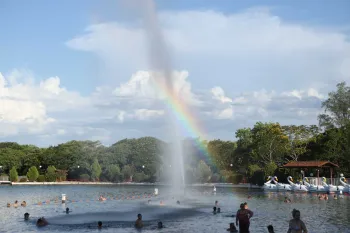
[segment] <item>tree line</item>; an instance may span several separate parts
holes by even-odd
[[[187,182],[231,182],[236,183],[241,182],[244,177],[255,183],[262,183],[264,176],[276,174],[285,175],[289,172],[279,167],[289,161],[318,160],[326,160],[339,164],[341,172],[348,176],[350,175],[350,87],[343,82],[338,84],[335,91],[329,93],[327,99],[322,102],[323,113],[318,116],[319,125],[282,125],[276,122],[258,122],[251,128],[238,129],[235,133],[236,141],[224,141],[219,139],[210,141],[205,141],[198,138],[190,138],[183,140],[182,144],[185,167],[185,174]],[[15,142],[0,142],[0,159],[1,173],[8,175],[12,181],[18,181],[18,175],[25,176],[21,181],[41,181],[72,180],[121,182],[125,181],[144,182],[160,182],[168,180],[165,172],[171,161],[168,154],[169,144],[154,137],[144,137],[135,139],[123,139],[110,146],[105,146],[98,141],[71,141],[46,148],[41,148],[34,145],[21,145]],[[200,149],[204,145],[206,150]]]

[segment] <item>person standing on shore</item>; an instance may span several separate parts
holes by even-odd
[[[250,222],[250,218],[253,216],[253,212],[252,211],[248,209],[248,207],[247,203],[243,203],[240,205],[240,209],[237,211],[236,218],[236,225],[240,227],[239,228],[240,233],[249,233]]]

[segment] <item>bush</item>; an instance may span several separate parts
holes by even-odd
[[[46,175],[46,180],[49,182],[55,182],[57,178],[56,172],[56,168],[54,166],[50,166],[47,168]]]
[[[243,175],[239,174],[234,174],[229,177],[229,182],[233,183],[234,184],[239,184],[243,179]]]
[[[140,173],[136,173],[133,177],[133,181],[136,182],[142,182],[148,179],[149,177],[145,174],[142,172],[138,172]]]
[[[80,175],[80,180],[83,181],[89,181],[90,180],[90,176],[87,174],[84,174]]]
[[[216,174],[213,174],[211,178],[211,182],[216,183],[218,183],[220,180],[221,176],[219,174],[215,173]]]
[[[37,179],[37,182],[45,182],[45,176],[43,175],[39,175]]]
[[[27,173],[28,180],[32,182],[36,181],[39,176],[39,173],[36,167],[35,166],[31,166],[33,167],[30,167]]]
[[[17,167],[12,167],[12,168],[9,173],[9,178],[11,182],[17,182],[18,180],[18,174],[16,168]]]
[[[19,182],[27,182],[29,180],[25,177],[24,177],[20,179]]]

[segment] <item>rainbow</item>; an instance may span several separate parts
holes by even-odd
[[[195,139],[196,145],[206,159],[210,164],[207,165],[215,166],[213,162],[213,158],[209,152],[206,145],[200,138],[206,135],[203,131],[195,117],[195,115],[190,110],[187,105],[180,99],[172,88],[167,85],[165,81],[156,81],[153,77],[153,83],[157,90],[159,90],[162,95],[166,97],[165,101],[167,106],[171,111],[174,115],[176,119],[180,122],[184,129],[189,133],[190,137]]]

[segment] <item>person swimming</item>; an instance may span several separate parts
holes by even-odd
[[[48,223],[44,217],[38,219],[36,224],[38,227],[42,227],[48,225]]]
[[[25,213],[24,216],[24,220],[29,220],[29,213]]]
[[[22,201],[21,205],[22,207],[26,207],[27,204],[26,201]]]
[[[143,227],[142,216],[143,215],[139,214],[137,216],[137,220],[135,222],[135,227],[139,229]]]
[[[247,203],[243,203],[240,205],[240,209],[237,211],[236,218],[236,225],[239,226],[239,231],[242,233],[248,233],[249,231],[250,223],[250,219],[253,215],[253,213],[252,211],[248,209],[248,205]]]
[[[160,220],[158,223],[158,227],[157,225],[158,229],[162,229],[163,228],[163,224]]]
[[[213,208],[213,214],[216,214],[217,213],[217,209],[215,205]]]
[[[218,206],[218,201],[216,199],[215,204],[215,206]]]
[[[333,195],[335,196],[333,196],[336,201],[338,199],[336,194]]]
[[[68,214],[70,213],[68,212],[71,212],[69,208],[67,207],[65,211],[67,215]]]
[[[217,209],[217,213],[221,213],[221,211],[220,207],[218,208]]]
[[[13,205],[13,207],[17,208],[18,206],[18,201],[17,199]]]
[[[11,206],[11,204],[9,203],[7,203],[7,207],[10,208]]]
[[[108,200],[106,198],[101,195],[99,198],[99,201],[103,201]]]
[[[227,230],[227,231],[232,232],[238,232],[237,228],[236,228],[234,223],[230,223],[230,226]]]
[[[290,203],[291,201],[286,195],[284,202],[286,203]]]
[[[275,233],[274,230],[273,226],[272,225],[269,225],[268,227],[267,225],[268,233]]]
[[[180,205],[180,201],[178,199],[176,203],[179,205]]]
[[[288,233],[306,233],[308,232],[304,223],[300,218],[300,211],[295,209],[293,209],[292,214],[293,218],[289,223],[289,228],[287,232]]]
[[[100,221],[98,221],[98,229],[101,229],[102,227],[102,222]]]

